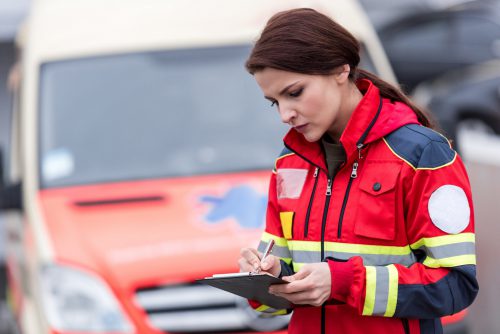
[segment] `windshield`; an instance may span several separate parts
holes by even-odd
[[[149,178],[169,177],[266,169],[270,169],[282,148],[282,138],[288,128],[281,122],[275,108],[271,108],[252,77],[244,70],[244,62],[250,51],[250,46],[237,46],[117,55],[47,63],[42,66],[40,100],[40,167],[42,188]]]

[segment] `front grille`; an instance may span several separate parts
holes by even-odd
[[[269,317],[250,308],[246,300],[227,292],[208,286],[196,284],[166,286],[137,290],[136,295],[136,302],[148,315],[148,319],[152,327],[168,333],[217,333],[230,332],[267,331],[280,329],[288,324],[289,316]]]

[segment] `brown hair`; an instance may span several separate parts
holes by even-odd
[[[415,112],[420,123],[428,127],[435,128],[434,122],[425,111],[415,105],[403,91],[369,72],[358,68],[360,47],[359,43],[355,37],[344,28],[327,16],[309,8],[298,8],[277,13],[269,19],[260,37],[255,44],[246,63],[246,68],[251,75],[267,67],[280,70],[313,75],[327,75],[331,74],[342,65],[346,64],[350,66],[350,80],[354,82],[359,79],[369,79],[380,91],[382,97],[405,103]]]

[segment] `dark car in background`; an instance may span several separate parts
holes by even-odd
[[[438,1],[404,0],[396,5],[386,0],[365,0],[363,3],[374,23],[397,78],[402,88],[413,96],[417,103],[425,107],[434,114],[445,135],[454,142],[454,147],[460,151],[460,132],[464,130],[469,132],[500,135],[500,1],[481,0],[471,1],[456,0]]]
[[[432,79],[447,72],[500,57],[500,1],[473,1],[445,8],[429,10],[418,10],[405,14],[389,23],[381,26],[378,30],[379,35],[398,79],[403,88],[410,94],[420,82]]]
[[[439,120],[441,126],[447,136],[455,141],[455,147],[460,149],[461,133],[466,132],[472,132],[487,135],[500,134],[500,58],[490,61],[473,65],[449,72],[435,79],[419,85],[414,92],[413,97],[419,103],[435,113]]]

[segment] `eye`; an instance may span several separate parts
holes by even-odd
[[[289,93],[289,96],[294,97],[299,97],[303,91],[303,88],[301,88],[297,90]]]
[[[271,107],[275,107],[273,106],[277,105],[275,106],[279,105],[278,101],[275,100],[271,102]]]

